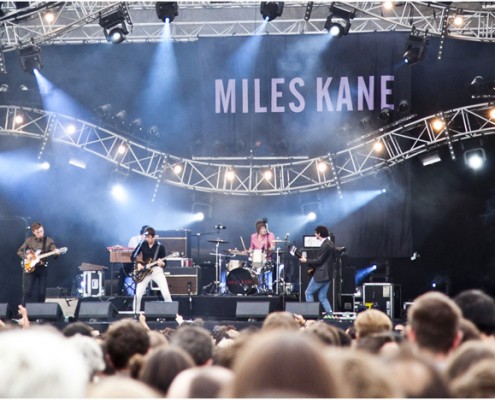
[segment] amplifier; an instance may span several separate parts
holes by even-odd
[[[198,285],[200,269],[196,267],[166,267],[164,271],[166,277],[170,292],[173,295],[189,295],[189,289],[191,295],[198,295]],[[158,286],[152,281],[151,286],[151,290],[159,290]]]
[[[178,252],[181,256],[186,258],[191,256],[191,231],[186,229],[182,230],[157,230],[156,233],[158,236],[157,240],[164,245],[166,250],[167,254]]]
[[[397,284],[387,283],[367,283],[363,285],[363,303],[369,308],[375,308],[387,314],[391,319],[400,317],[401,303],[401,286]]]

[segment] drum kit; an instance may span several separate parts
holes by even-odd
[[[221,294],[246,295],[263,294],[267,295],[272,294],[279,294],[279,285],[272,286],[272,277],[274,273],[277,275],[277,283],[281,264],[281,254],[286,251],[278,248],[273,252],[272,257],[267,257],[266,253],[260,249],[256,249],[251,252],[235,249],[231,249],[220,252],[218,246],[230,243],[221,239],[208,240],[208,242],[215,243],[215,253],[210,253],[215,256],[215,271],[214,294]],[[286,240],[275,240],[275,245],[286,244]],[[225,267],[225,277],[223,276],[222,269],[223,264]],[[225,282],[225,286],[222,288],[221,281]],[[222,262],[222,258],[225,258],[225,263]]]

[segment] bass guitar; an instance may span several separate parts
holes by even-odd
[[[291,246],[290,250],[290,254],[299,258],[299,259],[303,257],[303,254],[295,247],[297,246]],[[309,266],[306,272],[309,277],[312,277],[314,274],[315,269]]]
[[[68,250],[67,246],[62,248],[49,252],[41,254],[41,250],[34,251],[30,250],[26,251],[26,258],[22,262],[22,267],[26,273],[31,273],[35,271],[36,267],[40,264],[41,260],[47,257],[54,255],[61,254],[65,254]]]

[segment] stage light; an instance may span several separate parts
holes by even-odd
[[[117,44],[123,42],[126,38],[126,36],[129,32],[126,22],[131,24],[130,18],[126,8],[125,3],[121,3],[121,6],[117,10],[106,15],[100,17],[99,21],[99,25],[103,28],[105,37],[109,43]]]
[[[426,166],[431,165],[437,163],[441,161],[441,158],[438,152],[435,152],[420,156],[420,160],[423,166]]]
[[[379,114],[379,120],[386,122],[390,120],[391,115],[392,111],[390,108],[386,107],[382,109],[381,110]]]
[[[75,125],[71,124],[67,126],[66,131],[69,135],[71,135],[75,133],[76,131],[76,129]]]
[[[22,91],[29,91],[29,89],[26,85],[22,84],[19,86],[19,90]]]
[[[486,160],[486,154],[483,148],[475,148],[477,149],[472,149],[464,151],[464,160],[466,165],[470,168],[474,170],[478,170],[482,168],[483,167]]]
[[[406,100],[401,100],[398,106],[398,109],[399,113],[404,114],[408,112],[410,107],[409,106],[409,102]]]
[[[14,121],[16,125],[20,125],[20,124],[24,123],[24,116],[21,114],[17,114],[14,119]]]
[[[383,151],[384,147],[384,146],[383,142],[378,140],[373,145],[373,150],[377,153],[381,153]]]
[[[2,84],[0,87],[0,92],[8,92],[9,88],[9,85],[7,84]]]
[[[183,167],[182,164],[178,163],[174,165],[173,168],[174,173],[178,175],[179,174],[183,171]]]
[[[192,206],[192,213],[195,214],[203,214],[204,218],[212,218],[212,205],[210,204],[198,202],[194,202]]]
[[[323,173],[324,172],[328,169],[328,165],[325,162],[321,161],[320,161],[317,166],[318,171]]]
[[[159,137],[160,135],[159,129],[158,126],[154,125],[148,129],[148,135],[152,137]]]
[[[43,19],[49,24],[52,24],[55,20],[55,16],[53,12],[52,11],[48,11],[43,15]]]
[[[271,169],[268,169],[264,171],[263,174],[264,179],[268,181],[272,179],[273,175],[273,173]]]
[[[45,161],[46,162],[44,162],[40,164],[40,168],[43,170],[47,170],[50,169],[50,163]]]
[[[427,38],[428,31],[427,30],[423,33],[420,32],[413,27],[413,28],[406,42],[405,51],[403,57],[403,61],[407,64],[412,65],[417,63],[423,60],[429,42]]]
[[[233,181],[235,177],[235,171],[232,169],[228,169],[225,173],[225,178],[230,181]]]
[[[178,14],[178,3],[176,2],[157,2],[156,5],[156,12],[158,19],[159,19],[164,22],[168,22],[171,23]]]
[[[69,164],[74,166],[78,168],[85,169],[86,169],[86,162],[82,160],[75,158],[70,158],[69,163]]]
[[[204,213],[203,212],[199,212],[195,214],[194,215],[194,221],[203,221],[205,217]]]
[[[3,50],[3,46],[1,44],[0,46],[0,73],[7,73],[5,62],[5,58]],[[1,19],[1,15],[0,17]]]
[[[461,15],[456,15],[454,19],[453,20],[453,25],[458,28],[462,27],[462,26],[464,23],[464,17]]]
[[[333,37],[339,38],[348,34],[350,30],[351,25],[351,21],[355,16],[355,10],[351,12],[343,9],[339,8],[332,4],[329,9],[330,13],[327,18],[324,27],[327,32]]]
[[[446,126],[445,121],[440,118],[436,118],[431,122],[431,126],[436,133],[441,132],[445,127]]]
[[[139,134],[142,133],[143,129],[142,124],[142,119],[140,118],[135,118],[130,124],[130,129],[131,133],[135,134]]]
[[[476,76],[469,85],[468,90],[471,95],[471,98],[475,99],[478,98],[491,98],[495,97],[495,80],[486,79],[481,76]]]
[[[489,118],[491,119],[495,119],[495,108],[491,108],[489,111]]]
[[[117,149],[118,154],[122,155],[126,153],[127,150],[127,146],[123,144],[121,144]]]
[[[114,118],[113,118],[115,125],[119,126],[123,126],[126,124],[127,120],[127,116],[128,114],[126,110],[120,110],[119,112],[115,114]]]
[[[43,66],[41,56],[41,50],[38,46],[34,45],[29,45],[19,49],[19,55],[20,59],[21,67],[24,71],[29,73],[34,74],[34,69],[40,70]]]
[[[317,216],[318,215],[314,212],[309,212],[307,215],[307,217],[308,221],[312,221],[316,220]]]
[[[277,18],[278,17],[282,16],[284,6],[284,2],[261,2],[260,8],[260,12],[262,15],[264,20],[267,21],[271,21]]]

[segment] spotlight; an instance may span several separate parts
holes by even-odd
[[[407,64],[412,65],[417,63],[423,60],[429,42],[427,38],[428,31],[427,30],[423,33],[420,32],[413,27],[413,28],[406,42],[405,52],[403,56],[403,61]]]
[[[130,32],[127,27],[126,20],[130,25],[131,23],[128,12],[126,6],[122,5],[125,3],[121,3],[121,5],[117,10],[106,15],[100,17],[99,24],[104,30],[104,34],[106,38],[109,43],[117,44],[122,42],[126,39],[126,35]]]
[[[263,172],[263,176],[265,180],[270,181],[272,179],[273,175],[273,173],[271,169],[268,169]]]
[[[19,49],[19,54],[21,66],[24,71],[29,73],[34,74],[34,69],[40,70],[43,66],[41,56],[41,50],[38,46],[34,45],[29,45]]]
[[[472,149],[464,151],[464,160],[466,165],[470,168],[474,170],[478,170],[482,168],[483,167],[486,160],[486,154],[483,148],[475,148],[477,149]]]
[[[125,125],[127,118],[127,111],[125,110],[121,110],[114,116],[114,120],[116,124],[121,125]]]
[[[225,173],[225,178],[230,181],[233,181],[235,177],[235,171],[232,169],[228,169]]]
[[[160,135],[159,129],[158,126],[154,125],[148,129],[148,135],[151,137],[159,137]]]
[[[5,58],[3,50],[3,47],[4,46],[0,45],[0,73],[7,73],[6,67],[5,64]],[[0,17],[1,19],[1,14]]]
[[[307,215],[307,217],[308,221],[312,221],[316,220],[317,216],[315,212],[309,212]]]
[[[282,16],[284,6],[284,2],[261,2],[260,8],[260,12],[262,15],[264,20],[267,21],[271,21],[277,18],[278,17]]]
[[[142,124],[142,119],[140,118],[135,118],[130,124],[130,129],[131,133],[135,134],[139,134],[143,131]]]
[[[309,221],[315,221],[317,218],[321,213],[321,204],[318,202],[308,202],[310,203],[305,203],[301,205],[301,209],[302,213],[306,218]]]
[[[469,85],[468,90],[472,98],[491,98],[495,97],[495,81],[493,80],[486,79],[481,76],[476,76]]]
[[[426,166],[431,165],[437,163],[441,161],[441,158],[438,152],[434,152],[422,156],[421,155],[420,160],[423,166]]]
[[[123,201],[127,198],[127,194],[125,188],[120,184],[116,184],[112,186],[111,193],[114,198],[119,201]]]
[[[50,169],[50,163],[48,162],[44,162],[40,164],[40,168],[43,170],[47,170]]]
[[[103,120],[109,118],[112,110],[112,108],[111,104],[107,104],[100,106],[95,109],[95,112],[99,118]]]
[[[71,124],[66,127],[66,132],[70,135],[74,134],[76,131],[76,126],[72,124]]]
[[[440,118],[435,118],[431,123],[431,127],[432,127],[434,131],[438,133],[442,131],[445,127],[446,126],[445,121]]]
[[[174,173],[178,175],[179,174],[183,171],[183,167],[182,164],[178,163],[173,166],[173,169]]]
[[[0,87],[0,92],[8,92],[9,88],[9,85],[7,84],[2,84]]]
[[[327,18],[324,26],[325,30],[327,30],[332,37],[337,37],[339,38],[348,34],[351,26],[350,20],[355,18],[355,9],[353,12],[338,8],[334,5],[331,5],[329,9],[330,13]]]
[[[383,151],[384,147],[384,145],[382,141],[377,140],[373,145],[373,150],[377,153],[381,153]]]
[[[408,112],[409,110],[409,104],[407,100],[401,100],[398,106],[398,109],[399,113],[404,114]]]
[[[379,120],[386,122],[390,119],[392,110],[390,108],[384,107],[380,112],[379,116]]]
[[[164,22],[168,22],[171,23],[178,14],[178,3],[176,2],[157,2],[156,5],[156,12],[158,19],[159,19]]]

